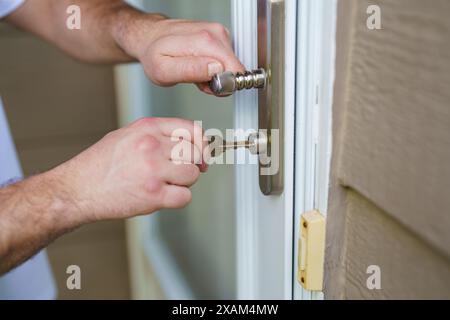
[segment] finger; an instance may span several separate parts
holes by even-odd
[[[162,139],[165,139],[164,144],[165,154],[167,159],[172,161],[176,164],[202,164],[202,156],[201,152],[198,147],[191,142],[186,140],[173,141],[171,138],[165,137]]]
[[[200,170],[200,172],[204,173],[208,171],[209,167],[205,160],[203,160],[201,165],[200,163],[198,166]]]
[[[235,55],[231,47],[224,44],[215,37],[213,33],[206,31],[201,31],[197,33],[189,35],[179,35],[166,37],[160,41],[161,51],[162,54],[174,57],[186,56],[205,57],[209,57],[221,62],[226,71],[239,72],[246,70],[244,67]]]
[[[199,83],[195,85],[199,88],[199,90],[207,94],[212,95],[213,95],[213,93],[210,88],[209,83],[205,82],[203,83]]]
[[[173,141],[171,137],[166,139],[170,140],[165,142],[166,149],[165,154],[166,158],[172,161],[176,164],[193,164],[197,165],[201,172],[207,172],[208,168],[207,159],[203,159],[204,152],[200,151],[197,146],[193,145],[192,143],[185,140],[177,141]],[[207,141],[203,147],[205,151],[206,149]]]
[[[182,208],[186,206],[190,203],[192,199],[192,195],[191,191],[187,188],[174,185],[165,185],[161,190],[161,207],[168,209],[177,209]]]
[[[224,67],[221,62],[208,57],[199,57],[189,56],[179,57],[163,56],[159,58],[159,64],[158,68],[160,71],[158,77],[155,79],[157,84],[169,86],[179,83],[198,83],[207,82],[211,80],[213,76],[224,71]]]
[[[176,164],[170,161],[169,161],[164,170],[162,175],[166,182],[173,185],[189,187],[196,183],[200,176],[200,171],[199,167],[193,164]]]
[[[190,120],[181,119],[175,118],[162,118],[158,120],[158,125],[163,135],[172,139],[173,142],[177,142],[181,139],[186,140],[192,143],[202,152],[208,144],[207,138],[204,138],[203,131],[202,127]]]

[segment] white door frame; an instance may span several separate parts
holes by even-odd
[[[286,0],[286,75],[285,102],[285,191],[281,197],[264,197],[259,190],[258,179],[258,168],[250,165],[236,167],[237,235],[237,243],[238,297],[244,299],[272,298],[295,299],[321,299],[323,294],[305,291],[297,281],[297,261],[300,215],[308,210],[317,209],[325,215],[327,210],[330,159],[331,155],[331,113],[334,77],[335,43],[335,33],[337,0]],[[233,18],[235,46],[236,53],[247,68],[257,68],[257,0],[233,0]],[[236,94],[236,108],[235,127],[242,129],[257,128],[257,95],[254,91]],[[273,210],[280,210],[283,212],[270,212]]]

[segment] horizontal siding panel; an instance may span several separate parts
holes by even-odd
[[[345,113],[343,143],[339,165],[338,177],[343,185],[353,188],[436,248],[450,256],[450,91],[448,85],[450,81],[450,30],[450,2],[446,0],[433,0],[432,4],[419,0],[372,1],[353,1],[356,12],[350,66],[350,74]],[[371,31],[366,28],[367,6],[375,3],[381,6],[383,30]]]

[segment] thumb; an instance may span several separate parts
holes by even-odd
[[[211,58],[201,57],[185,56],[187,57],[164,57],[158,67],[159,73],[154,81],[161,85],[174,85],[178,83],[201,83],[210,81],[215,74],[222,73],[224,70],[223,64]]]

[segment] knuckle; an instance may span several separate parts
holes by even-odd
[[[218,34],[227,38],[230,36],[230,33],[227,28],[223,25],[219,23],[212,23],[212,24],[211,28],[215,30]]]
[[[201,32],[200,30],[200,36],[204,42],[205,41],[207,44],[211,44],[215,43],[216,40],[214,36],[210,31],[206,30],[202,30]]]
[[[158,151],[161,147],[161,142],[155,137],[151,135],[146,135],[138,139],[136,146],[137,150],[144,153],[153,152]]]
[[[145,189],[148,193],[153,194],[160,192],[164,184],[163,183],[160,178],[152,177],[145,183]]]

